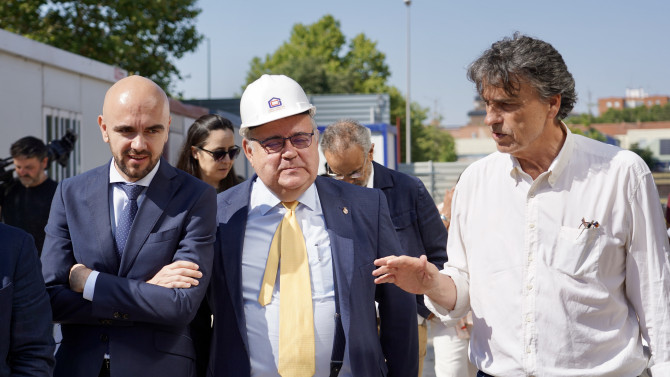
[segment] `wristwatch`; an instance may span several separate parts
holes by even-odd
[[[446,222],[450,222],[450,218],[445,215],[441,213],[440,212],[440,217],[442,221]]]

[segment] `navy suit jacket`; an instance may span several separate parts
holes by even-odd
[[[441,270],[447,260],[446,246],[447,242],[447,232],[434,202],[424,185],[418,178],[397,171],[391,170],[373,161],[374,172],[373,187],[382,190],[386,197],[391,218],[400,242],[400,247],[407,255],[418,257],[425,254],[428,260]],[[423,295],[417,295],[417,312],[426,319],[430,313],[424,303]]]
[[[51,310],[40,269],[40,262],[37,256],[37,251],[32,237],[20,229],[0,224],[0,376],[25,376],[50,377],[54,366],[54,343],[52,335]]]
[[[118,258],[111,226],[109,202],[109,164],[65,180],[59,184],[53,200],[42,257],[43,273],[54,314],[54,321],[62,324],[63,339],[56,356],[55,376],[82,377],[98,376],[105,352],[111,354],[111,376],[182,377],[195,376],[194,349],[188,324],[194,316],[204,296],[210,278],[216,227],[215,189],[200,180],[169,165],[165,160],[161,160],[160,166],[149,187],[136,215],[122,257]],[[198,286],[185,289],[170,289],[147,283],[162,267],[178,260],[191,261],[198,264],[203,275]],[[77,262],[99,272],[92,301],[69,289],[69,270]]]
[[[391,284],[375,285],[372,273],[374,259],[401,252],[389,217],[385,199],[380,191],[358,187],[329,178],[317,177],[315,182],[330,239],[342,322],[354,376],[416,376],[418,372],[418,339],[416,323],[416,309],[414,297]],[[211,280],[208,299],[214,315],[213,335],[208,375],[219,377],[230,376],[241,377],[250,375],[250,366],[242,290],[241,262],[250,193],[255,177],[219,194],[217,220],[219,224],[215,249],[214,275]],[[374,300],[379,302],[381,322],[378,335]]]

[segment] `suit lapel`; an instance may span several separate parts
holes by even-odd
[[[150,233],[167,207],[171,198],[172,198],[179,187],[181,182],[178,180],[172,179],[177,175],[173,167],[168,164],[165,160],[162,159],[158,170],[147,190],[145,197],[137,213],[129,234],[121,260],[121,265],[119,273],[120,276],[126,276]]]
[[[382,189],[392,188],[394,185],[393,177],[387,170],[383,168],[377,163],[373,161],[374,176],[373,187],[384,190]]]
[[[99,254],[103,263],[107,268],[104,272],[116,274],[119,268],[119,262],[115,247],[115,241],[112,233],[111,222],[111,214],[109,204],[109,164],[106,164],[95,173],[89,176],[85,190],[84,199],[86,206],[82,209],[92,211],[92,218],[94,223],[91,231],[96,234],[98,243],[96,250]],[[97,269],[100,266],[90,266]]]
[[[332,257],[336,282],[336,288],[338,294],[343,325],[345,333],[349,332],[350,316],[351,311],[349,298],[354,269],[354,240],[349,237],[354,233],[351,211],[356,211],[343,197],[334,183],[328,178],[318,177],[315,181],[330,240]]]
[[[240,184],[234,195],[229,196],[224,199],[220,197],[217,202],[219,208],[217,218],[218,222],[217,237],[217,243],[215,261],[220,261],[218,267],[223,269],[229,296],[233,304],[239,330],[247,351],[248,349],[248,341],[246,330],[246,322],[244,312],[244,304],[242,294],[242,256],[245,232],[249,208],[250,193],[255,176]]]

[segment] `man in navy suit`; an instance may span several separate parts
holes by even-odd
[[[381,189],[386,197],[392,221],[399,239],[401,247],[408,255],[416,257],[426,255],[429,262],[441,270],[447,259],[446,249],[447,231],[438,211],[435,203],[423,184],[418,178],[387,168],[373,161],[374,151],[370,130],[354,120],[341,120],[327,127],[321,137],[321,146],[327,162],[327,172],[329,176],[358,186]],[[435,317],[424,304],[423,295],[417,295],[419,346],[419,377],[421,377],[427,342],[427,320]]]
[[[43,273],[54,314],[54,321],[62,324],[63,339],[56,355],[55,376],[113,376],[178,377],[195,376],[195,353],[188,326],[205,294],[210,277],[216,227],[215,191],[207,184],[170,166],[161,156],[168,136],[171,121],[167,96],[154,82],[139,75],[121,79],[108,90],[98,121],[104,142],[109,143],[113,158],[109,163],[60,183],[53,200],[42,257]]]
[[[0,224],[0,317],[0,376],[25,376],[50,377],[54,366],[54,345],[51,329],[51,309],[40,271],[40,264],[32,237],[20,229]]]
[[[396,289],[385,289],[391,285],[375,287],[372,276],[373,261],[377,256],[401,253],[384,195],[381,191],[362,188],[318,176],[318,130],[312,117],[315,110],[298,84],[286,76],[265,75],[247,87],[241,100],[243,148],[257,175],[218,196],[218,232],[213,275],[208,293],[208,299],[214,315],[213,336],[209,366],[210,376],[327,376],[338,370],[340,376],[414,376],[418,371],[417,348],[416,306],[414,297]],[[306,372],[299,374],[281,373],[282,333],[281,301],[288,297],[283,283],[284,251],[279,262],[279,271],[266,269],[273,236],[288,211],[294,212],[304,240],[309,268],[313,330],[313,356],[304,361]],[[265,274],[276,274],[271,303],[262,305],[259,298]],[[379,301],[380,329],[378,334],[374,300]],[[298,201],[297,208],[289,210],[283,206]]]

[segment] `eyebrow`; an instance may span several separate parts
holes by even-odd
[[[135,126],[125,125],[117,125],[113,127],[113,131],[119,132],[131,130],[135,130]],[[161,124],[157,124],[145,128],[145,130],[164,130],[165,126]]]

